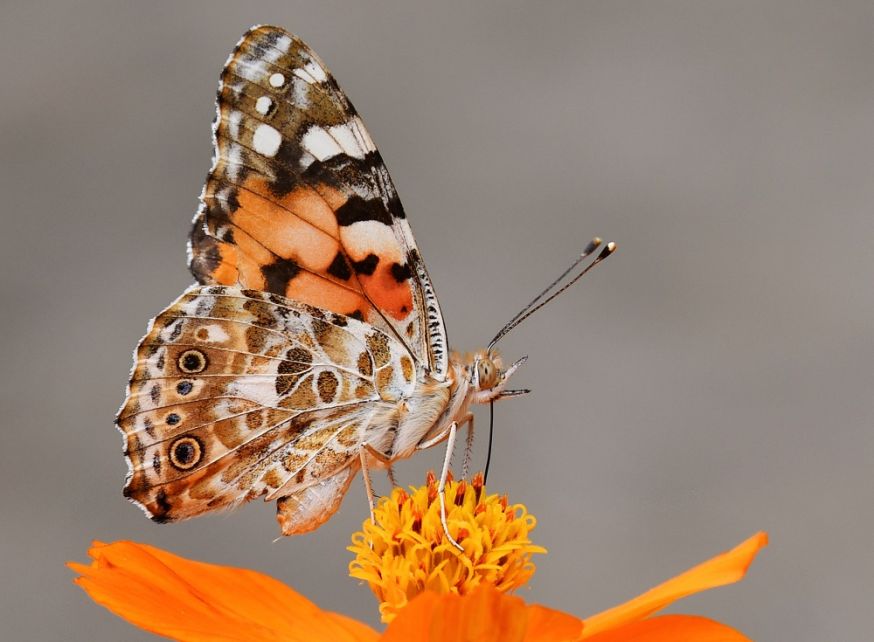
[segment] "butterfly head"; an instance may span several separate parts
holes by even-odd
[[[615,252],[616,244],[612,242],[606,244],[592,261],[587,264],[583,263],[604,243],[600,238],[595,237],[565,271],[516,314],[493,338],[486,349],[475,353],[467,358],[465,369],[468,377],[471,400],[477,403],[487,403],[497,399],[517,396],[531,392],[527,389],[513,390],[505,390],[506,384],[512,375],[528,358],[523,357],[504,370],[501,358],[495,350],[496,344],[511,331],[529,317],[559,296],[602,261]]]
[[[524,357],[514,362],[509,368],[504,369],[503,361],[500,355],[493,351],[482,350],[474,353],[467,358],[466,370],[469,378],[472,401],[476,403],[485,403],[503,396],[513,396],[525,393],[529,391],[506,391],[505,387],[513,373],[526,361],[528,357]]]

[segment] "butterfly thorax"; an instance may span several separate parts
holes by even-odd
[[[451,353],[445,382],[438,382],[425,371],[420,377],[413,393],[405,402],[405,411],[399,423],[394,443],[391,449],[392,457],[397,459],[408,457],[423,444],[433,445],[443,440],[437,438],[448,435],[448,428],[454,422],[463,423],[470,414],[470,406],[474,403],[486,403],[501,394],[511,373],[503,372],[501,358],[482,350],[467,354]]]

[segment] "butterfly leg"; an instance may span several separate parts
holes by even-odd
[[[394,473],[393,466],[389,465],[386,470],[387,475],[390,483],[393,488],[398,486]]]
[[[374,505],[374,496],[370,478],[365,449],[363,447],[359,449],[359,454],[363,478],[369,506],[371,522],[375,524]]]
[[[446,438],[449,433],[449,429],[448,428],[431,439],[420,443],[416,446],[416,450],[422,450],[427,449],[435,445]]]
[[[370,512],[371,522],[375,524],[375,516],[374,512],[375,504],[375,497],[372,486],[371,481],[368,464],[368,456],[371,456],[382,464],[390,465],[391,461],[390,456],[378,450],[368,443],[364,442],[359,449],[359,456],[361,464],[362,474],[364,480]]]
[[[462,479],[467,479],[469,475],[469,471],[472,458],[472,453],[474,442],[474,415],[470,413],[462,419],[461,425],[467,424],[467,430],[465,448],[462,469]]]
[[[416,450],[421,450],[428,449],[447,438],[451,430],[452,426],[450,425],[437,434],[437,435],[426,441],[421,442],[416,446]],[[468,421],[468,418],[463,418],[462,423]]]
[[[392,461],[391,456],[387,454],[380,451],[370,444],[366,442],[362,444],[362,448],[371,456],[382,464],[386,465],[390,465]]]
[[[440,503],[441,517],[441,522],[445,534],[449,542],[458,549],[464,551],[463,547],[450,535],[447,522],[445,495],[445,486],[448,475],[451,457],[455,441],[457,429],[457,423],[453,421],[448,430],[447,448],[442,470],[438,486],[438,495]]]

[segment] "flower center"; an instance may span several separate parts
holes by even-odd
[[[425,590],[463,595],[482,583],[489,583],[505,593],[524,585],[536,570],[530,556],[547,550],[531,543],[528,533],[536,526],[536,520],[522,504],[510,505],[507,496],[487,495],[481,474],[477,474],[470,482],[449,480],[445,488],[448,526],[451,535],[465,550],[460,552],[446,538],[441,521],[436,478],[429,472],[425,485],[408,489],[395,488],[389,496],[382,498],[374,512],[375,522],[365,520],[361,530],[353,534],[350,549],[356,556],[350,564],[350,576],[367,582],[379,601],[382,620],[388,623],[408,601]]]

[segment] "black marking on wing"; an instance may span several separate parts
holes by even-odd
[[[393,263],[390,268],[391,273],[394,279],[399,283],[401,283],[409,279],[412,275],[412,271],[408,264],[403,264]]]
[[[379,257],[371,253],[366,256],[362,261],[353,261],[352,266],[356,273],[367,276],[371,275],[374,273],[379,262]]]
[[[278,294],[285,294],[288,283],[302,270],[294,260],[280,258],[273,263],[260,268],[266,280],[266,289],[270,292]]]
[[[327,273],[339,279],[346,281],[350,279],[352,275],[352,272],[346,259],[341,251],[338,251],[333,261],[327,269]]]
[[[386,210],[385,205],[381,199],[364,199],[359,196],[355,195],[349,198],[345,204],[336,210],[337,221],[340,226],[348,226],[361,221],[377,221],[389,226],[392,224],[392,218],[390,213]]]

